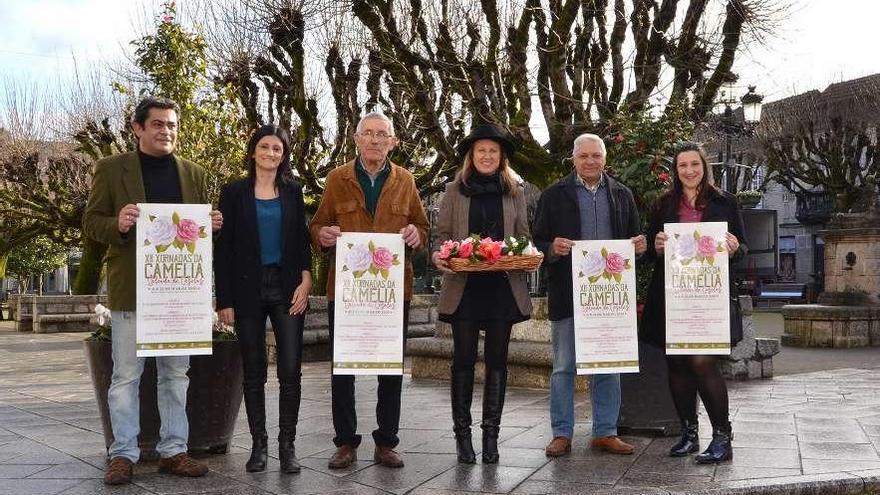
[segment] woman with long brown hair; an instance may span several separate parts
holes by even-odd
[[[641,340],[664,349],[666,337],[664,251],[668,237],[662,230],[664,223],[727,222],[728,228],[726,235],[727,249],[732,263],[744,256],[748,250],[744,240],[744,228],[736,197],[713,186],[712,173],[703,150],[696,143],[685,143],[677,147],[673,161],[673,185],[658,200],[653,210],[648,231],[648,257],[654,259],[654,270],[642,319]],[[702,464],[723,462],[732,458],[732,430],[729,420],[729,404],[726,382],[718,367],[718,357],[710,355],[667,355],[668,379],[672,398],[682,426],[681,440],[670,449],[669,455],[675,457],[685,456],[699,451],[697,397],[701,398],[713,427],[712,441],[704,452],[696,456],[695,461]],[[736,287],[731,277],[730,292],[730,337],[732,346],[742,339],[742,322]]]
[[[306,225],[302,188],[290,175],[290,147],[288,133],[275,125],[263,125],[249,139],[246,155],[247,178],[227,184],[220,194],[220,209],[226,221],[216,244],[215,260],[217,310],[220,321],[234,325],[240,341],[243,364],[243,389],[248,422],[253,444],[246,470],[250,472],[265,471],[268,458],[268,440],[265,409],[265,383],[267,379],[266,320],[268,316],[275,334],[277,354],[277,372],[280,385],[279,402],[279,458],[282,472],[293,473],[301,471],[295,456],[294,443],[301,396],[301,361],[304,318],[312,283],[310,238]]]

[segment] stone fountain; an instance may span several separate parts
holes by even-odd
[[[782,344],[787,346],[848,348],[855,347],[880,346],[880,207],[875,179],[870,176],[863,186],[861,195],[849,212],[836,214],[829,223],[827,229],[819,232],[825,242],[825,290],[820,295],[816,304],[783,306],[782,311],[785,322]]]

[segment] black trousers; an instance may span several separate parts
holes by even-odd
[[[280,399],[285,402],[279,422],[281,426],[295,431],[301,393],[302,336],[304,325],[304,315],[289,315],[290,301],[281,294],[280,269],[264,267],[262,277],[261,300],[261,311],[259,315],[243,316],[235,313],[235,325],[239,336],[243,365],[243,388],[246,395],[251,391],[262,391],[267,380],[266,329],[266,317],[270,319],[275,335],[277,354],[277,376],[280,386]]]
[[[402,375],[377,375],[378,382],[376,416],[378,428],[372,433],[375,445],[393,448],[400,442],[398,436],[401,408]],[[357,419],[355,397],[355,375],[339,375],[334,374],[331,378],[332,415],[335,432],[334,443],[337,447],[344,445],[359,447],[362,437],[357,434]],[[334,327],[334,301],[328,301],[328,316],[332,351]],[[410,301],[404,301],[403,316],[404,348],[407,334]]]
[[[481,329],[485,330],[484,347],[484,362],[487,370],[506,371],[508,350],[512,326],[510,321],[486,320],[482,321],[470,320],[456,320],[451,323],[454,345],[453,366],[456,370],[473,372],[474,367],[477,360],[479,335]]]

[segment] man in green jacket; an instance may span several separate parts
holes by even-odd
[[[140,430],[139,409],[139,384],[145,359],[136,357],[136,265],[135,226],[139,213],[138,203],[208,203],[204,168],[174,155],[178,129],[178,105],[170,99],[146,97],[135,108],[132,126],[138,141],[138,150],[102,159],[96,164],[92,187],[83,218],[84,235],[110,246],[106,255],[108,296],[112,317],[112,352],[114,367],[108,398],[114,441],[109,450],[110,460],[103,482],[112,485],[131,482],[132,466],[139,460],[138,435]],[[205,475],[207,467],[187,456],[188,422],[186,414],[189,356],[156,357],[158,376],[157,394],[161,421],[160,436],[156,449],[160,455],[159,472],[191,477]],[[218,211],[211,211],[212,227],[215,232],[222,226],[222,217]]]

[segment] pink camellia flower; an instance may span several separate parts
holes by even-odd
[[[494,241],[490,238],[482,238],[478,247],[478,253],[486,262],[492,263],[498,260],[501,256],[502,247],[503,243],[500,241]]]
[[[444,241],[440,248],[440,259],[447,259],[451,257],[453,253],[458,249],[459,245],[457,241],[448,240]]]
[[[614,274],[618,274],[623,272],[625,265],[625,260],[621,254],[617,253],[609,253],[605,259],[605,268],[607,272]]]
[[[160,217],[156,217],[150,224],[146,234],[147,240],[153,245],[157,246],[164,245],[168,245],[172,243],[177,235],[177,226],[175,226],[171,218],[166,216],[162,216]]]
[[[190,219],[181,219],[177,227],[177,238],[185,244],[196,242],[199,238],[199,227],[197,223]]]
[[[388,270],[392,266],[393,262],[393,255],[387,248],[383,247],[378,247],[373,251],[372,258],[372,262],[375,267],[380,270]]]
[[[701,236],[698,242],[698,252],[701,256],[706,257],[714,257],[717,253],[717,246],[715,241],[713,237],[709,236]]]
[[[458,258],[469,258],[473,253],[473,242],[467,239],[461,243],[459,247],[458,254]]]

